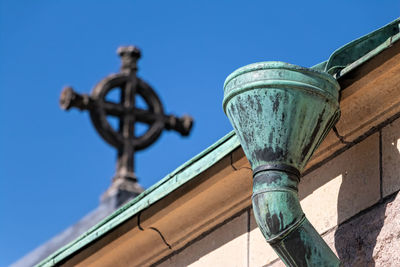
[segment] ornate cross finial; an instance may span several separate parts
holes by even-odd
[[[189,135],[194,120],[189,116],[178,117],[165,114],[160,100],[154,90],[145,82],[136,76],[137,66],[137,62],[141,54],[139,49],[133,46],[118,47],[117,53],[120,55],[122,61],[121,72],[108,76],[95,86],[90,95],[77,93],[70,87],[64,88],[61,94],[60,101],[60,105],[62,109],[68,110],[73,107],[83,110],[88,110],[93,124],[100,135],[104,140],[118,150],[117,168],[114,180],[121,179],[136,180],[134,169],[134,155],[135,151],[143,149],[154,143],[161,134],[164,129],[173,130],[179,133],[183,136]],[[107,94],[113,89],[120,90],[120,100],[117,104],[106,99]],[[148,124],[148,129],[144,134],[137,136],[135,133],[135,123],[138,122]],[[107,120],[107,116],[113,116],[119,119],[119,129],[115,130]],[[135,99],[137,96],[141,97],[147,105],[148,109],[143,109],[136,106]]]

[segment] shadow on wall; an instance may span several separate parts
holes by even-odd
[[[335,247],[339,257],[345,266],[369,266],[382,265],[375,260],[382,258],[382,253],[385,249],[384,244],[377,243],[378,236],[381,232],[385,224],[386,212],[386,207],[392,203],[397,194],[391,195],[383,199],[381,191],[385,191],[381,187],[382,183],[379,184],[379,204],[367,209],[348,221],[347,211],[346,213],[347,206],[354,196],[356,199],[358,194],[364,194],[354,185],[353,180],[344,176],[340,188],[338,199],[338,225],[341,223],[335,233]],[[392,163],[400,164],[400,147],[396,144],[400,138],[400,133],[392,137],[393,140],[386,140],[381,137],[382,132],[374,134],[378,137],[378,142],[384,142],[378,147],[379,155],[385,154],[385,156],[390,158]],[[369,177],[378,175],[374,172],[372,175],[369,170],[371,167],[367,164],[371,164],[369,159],[362,160],[367,156],[377,157],[374,155],[365,155],[370,151],[359,151],[364,154],[358,156],[362,159],[357,165],[358,171],[365,183],[372,183]],[[374,189],[370,186],[365,193],[365,197],[370,197],[370,194],[376,194]],[[383,170],[382,162],[382,158],[378,158],[379,165],[379,169]],[[382,171],[378,173],[379,179],[382,179]],[[385,237],[389,233],[383,232]],[[365,142],[369,139],[374,136],[370,136]]]
[[[341,260],[344,266],[375,266],[376,253],[374,254],[375,247],[377,246],[377,239],[384,225],[386,208],[388,204],[392,202],[395,198],[395,195],[392,196],[370,209],[366,210],[350,221],[341,224],[335,233],[335,247],[339,257]]]
[[[340,225],[334,233],[328,231],[324,236],[331,248],[335,249],[344,266],[373,266],[383,264],[375,261],[385,247],[377,243],[377,239],[383,228],[387,214],[386,208],[397,198],[395,193],[383,199],[381,191],[382,161],[380,151],[381,147],[387,148],[384,152],[393,164],[400,164],[400,144],[396,144],[400,137],[400,133],[396,133],[390,140],[383,140],[391,144],[380,144],[380,132],[377,132],[334,158],[315,170],[302,177],[299,187],[299,195],[306,215],[311,215],[307,208],[312,209],[313,214],[309,218],[313,217],[315,226],[327,230],[332,228],[335,224]],[[249,231],[258,230],[253,218],[249,218],[251,223],[246,227],[246,216],[253,216],[249,209],[239,216],[224,224],[219,228],[205,234],[193,241],[187,246],[169,257],[158,266],[187,266],[195,262],[200,263],[212,254],[216,257],[226,257],[214,252],[226,244],[236,239],[241,238]],[[264,258],[268,244],[263,242],[256,244],[265,244],[266,247],[260,247],[258,257]],[[273,261],[271,266],[279,265],[281,261]],[[397,171],[392,174],[398,176]],[[325,218],[317,221],[321,217]]]
[[[384,224],[386,207],[394,198],[381,199],[381,182],[380,136],[379,132],[372,135],[303,177],[299,187],[299,193],[306,216],[312,213],[313,223],[317,228],[327,230],[332,227],[333,220],[339,226],[333,236],[329,232],[324,235],[326,240],[337,253],[344,266],[375,266],[374,253],[377,238]],[[400,163],[400,154],[396,147],[392,147],[391,151],[387,151],[396,162]],[[399,134],[396,139],[400,138]],[[318,222],[317,218],[321,218]]]

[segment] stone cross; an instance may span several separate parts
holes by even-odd
[[[164,130],[173,130],[179,133],[183,136],[189,135],[194,120],[189,116],[178,117],[171,115],[165,115],[161,102],[154,90],[145,82],[136,76],[137,68],[137,62],[141,54],[139,49],[134,46],[118,47],[117,52],[121,58],[122,64],[120,69],[120,73],[109,75],[97,84],[92,91],[90,95],[77,93],[70,87],[65,87],[61,93],[60,102],[61,109],[68,110],[73,107],[83,110],[88,110],[92,121],[97,131],[104,140],[118,150],[117,168],[114,180],[119,179],[137,180],[134,170],[134,155],[135,151],[143,149],[155,142]],[[135,124],[138,122],[148,124],[148,129],[144,134],[137,136],[135,133]],[[106,99],[107,94],[112,90],[120,90],[120,101],[117,103]],[[119,126],[117,131],[112,127],[107,119],[107,116],[113,116],[119,119]],[[147,110],[138,107],[135,102],[136,96],[142,97],[147,106]]]

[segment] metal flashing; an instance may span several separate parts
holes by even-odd
[[[366,54],[362,57],[351,63],[337,73],[335,75],[336,80],[337,79],[342,76],[371,59],[385,50],[389,48],[396,42],[400,40],[400,33],[397,34],[390,37],[384,42]]]
[[[325,71],[330,74],[334,75],[342,70],[352,63],[367,55],[370,52],[382,44],[389,40],[400,32],[400,17],[392,22],[376,30],[353,41],[345,45],[333,52],[328,61],[325,67]]]

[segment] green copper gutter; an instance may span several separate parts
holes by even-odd
[[[245,154],[251,165],[253,172],[253,190],[252,203],[255,219],[261,231],[268,242],[287,266],[330,266],[335,267],[340,265],[340,261],[307,219],[302,210],[298,196],[298,184],[300,180],[300,175],[313,153],[340,117],[339,101],[339,85],[333,77],[325,72],[305,68],[282,62],[261,62],[248,65],[237,70],[227,77],[224,86],[224,94],[223,107],[237,135]]]
[[[312,67],[314,69],[324,71],[334,76],[340,77],[352,69],[367,61],[384,50],[388,48],[399,39],[400,25],[400,17],[390,23],[372,32],[353,41],[334,51],[328,60]]]
[[[193,179],[230,153],[240,146],[240,144],[233,130],[214,144],[181,166],[131,201],[100,222],[74,241],[55,252],[38,264],[37,266],[54,266],[80,250],[80,249],[101,237],[127,220],[138,214],[141,211],[147,208],[184,184]],[[354,41],[343,47],[349,47],[348,53],[355,49],[354,43],[362,39],[367,49],[363,50],[365,54],[351,57],[351,61],[337,61],[337,58],[331,56],[329,64],[327,60],[311,68],[324,71],[327,66],[333,66],[329,68],[336,71],[330,73],[337,78],[349,72],[356,67],[363,64],[374,56],[389,48],[395,42],[399,40],[400,35],[395,28],[399,23],[399,18],[393,22],[381,28],[392,27],[394,35],[390,36],[379,44],[376,42],[372,45],[368,42],[368,38],[373,38],[373,33],[366,35],[371,37],[366,38],[362,37]],[[340,54],[340,49],[331,55],[336,53]],[[378,30],[378,34],[382,33]],[[334,67],[335,63],[338,67]]]
[[[55,252],[38,264],[37,266],[47,267],[56,265],[79,250],[115,228],[122,223],[136,215],[141,211],[147,208],[184,184],[190,181],[213,165],[240,146],[236,136],[232,131],[208,148],[184,164],[168,175],[134,199],[120,208],[112,214],[90,229],[84,234],[74,241]]]
[[[340,261],[307,219],[301,207],[298,195],[298,184],[303,171],[314,152],[340,117],[339,98],[340,85],[335,81],[345,69],[349,70],[365,62],[398,40],[399,30],[399,19],[380,29],[356,40],[334,52],[328,61],[309,69],[282,62],[261,62],[248,65],[240,68],[227,77],[224,86],[223,108],[237,135],[245,154],[251,165],[253,172],[253,190],[252,203],[255,219],[266,240],[286,265],[291,267],[306,266],[341,266]]]

